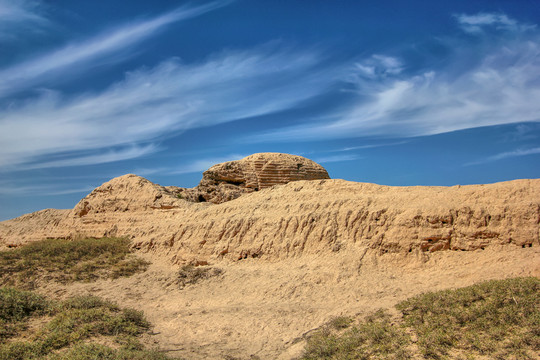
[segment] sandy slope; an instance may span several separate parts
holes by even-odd
[[[438,252],[427,258],[420,257],[404,260],[393,255],[369,255],[360,262],[356,252],[342,252],[328,256],[310,255],[276,261],[250,259],[240,262],[221,262],[215,265],[224,270],[223,275],[181,289],[175,283],[175,270],[158,258],[146,256],[154,262],[147,272],[130,278],[64,287],[49,285],[43,292],[66,296],[84,293],[95,294],[144,311],[155,326],[154,330],[157,334],[147,341],[186,359],[223,359],[229,356],[241,359],[250,359],[252,355],[265,359],[292,359],[300,354],[304,345],[303,335],[336,316],[368,313],[381,307],[390,308],[398,302],[412,295],[427,291],[466,286],[481,280],[533,275],[540,276],[540,252],[538,247],[491,248],[469,252]]]

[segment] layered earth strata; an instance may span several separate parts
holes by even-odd
[[[275,185],[288,183],[293,181],[304,180],[329,179],[327,171],[320,165],[304,157],[279,153],[258,153],[236,161],[231,161],[215,165],[203,173],[203,178],[197,187],[191,189],[177,188],[169,188],[180,197],[193,202],[204,202],[221,203],[235,199],[244,194],[264,189]]]
[[[207,264],[223,260],[237,261],[248,258],[275,259],[306,254],[322,254],[347,250],[357,252],[359,257],[368,252],[409,256],[440,251],[460,251],[481,250],[493,245],[528,247],[539,246],[540,198],[540,179],[518,180],[493,184],[445,187],[395,187],[330,179],[325,169],[308,159],[286,154],[256,154],[239,161],[219,164],[206,171],[200,185],[193,189],[160,186],[136,175],[126,175],[110,180],[94,190],[70,210],[44,210],[0,223],[0,243],[2,247],[11,247],[43,238],[71,238],[83,236],[124,236],[130,238],[137,249],[165,256],[173,263]],[[197,202],[199,196],[204,196],[205,202]]]

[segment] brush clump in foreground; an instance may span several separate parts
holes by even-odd
[[[54,281],[62,283],[67,283],[75,281],[91,281],[100,278],[117,278],[123,276],[128,276],[138,272],[145,271],[149,263],[130,254],[130,243],[128,239],[120,238],[87,238],[75,240],[50,239],[34,242],[16,249],[0,252],[0,285],[14,286],[19,288],[32,289],[37,287],[39,281]]]
[[[146,350],[139,340],[141,335],[148,332],[151,326],[144,316],[142,311],[120,307],[113,303],[94,296],[79,296],[63,301],[56,301],[23,289],[38,287],[40,281],[58,281],[64,283],[127,276],[146,269],[149,263],[130,255],[129,240],[117,238],[91,239],[65,240],[44,240],[10,251],[0,252],[0,285],[10,284],[17,287],[0,287],[0,360],[36,359],[43,360],[74,360],[97,359],[123,360],[134,359],[166,360],[170,358],[157,351]]]
[[[540,354],[540,280],[536,278],[518,278],[514,279],[489,281],[465,288],[428,293],[413,297],[396,305],[401,315],[392,321],[391,315],[381,310],[353,326],[353,318],[342,317],[337,318],[324,326],[309,338],[302,360],[325,359],[407,359],[419,356],[430,359],[474,359],[476,355],[494,359],[536,359]]]
[[[308,340],[302,360],[331,359],[406,359],[412,357],[406,347],[411,343],[403,328],[392,325],[390,315],[383,310],[379,310],[356,325],[352,326],[354,319],[347,317],[339,317],[332,320],[311,336]]]
[[[403,313],[405,325],[413,329],[418,337],[418,346],[425,357],[440,359],[454,351],[464,354],[475,354],[488,356],[498,359],[533,359],[540,355],[540,280],[536,278],[518,278],[505,280],[495,280],[464,288],[425,294],[411,298],[397,305],[398,310]]]
[[[171,359],[156,351],[145,350],[138,337],[150,329],[150,325],[144,317],[142,312],[127,308],[122,308],[111,302],[92,296],[81,296],[62,301],[54,301],[31,292],[8,287],[0,288],[0,360],[69,360],[102,359],[119,360],[138,359],[163,360]]]

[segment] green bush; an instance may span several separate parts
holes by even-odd
[[[352,320],[344,317],[332,320],[308,339],[302,360],[329,359],[409,359],[411,355],[407,348],[410,340],[402,328],[391,323],[390,317],[384,310],[380,310],[363,321],[343,332],[338,331],[348,327]]]
[[[50,308],[50,302],[42,296],[28,291],[24,291],[9,287],[0,288],[0,320],[8,322],[19,321],[36,313],[43,313]]]
[[[44,355],[45,355],[41,346],[39,343],[29,342],[15,341],[17,342],[11,342],[4,344],[0,344],[0,360],[25,360],[42,359]]]
[[[8,288],[0,288],[0,319],[2,327],[0,341],[0,360],[35,359],[45,360],[60,359],[64,360],[81,359],[153,359],[160,360],[169,358],[158,352],[145,350],[138,339],[141,334],[148,331],[151,325],[145,318],[143,313],[134,309],[121,308],[115,303],[93,296],[79,296],[60,302],[53,302],[31,292]],[[28,321],[46,315],[42,326],[22,336],[20,330],[28,330],[25,325]],[[119,347],[115,349],[91,343],[96,339],[108,338]]]
[[[105,346],[97,344],[79,344],[74,347],[66,351],[51,355],[46,360],[129,360],[168,360],[170,358],[161,353],[156,351],[136,350],[137,351],[121,349],[116,350]]]
[[[100,335],[117,337],[128,336],[134,337],[146,331],[150,328],[150,324],[146,321],[142,312],[132,309],[120,309],[116,304],[91,296],[81,296],[69,300],[62,304],[54,318],[38,333],[37,337],[44,343],[46,348],[59,349],[81,340]]]
[[[0,288],[0,343],[6,339],[15,335],[26,328],[26,319],[34,315],[41,315],[50,311],[51,303],[43,297],[34,293],[7,287],[5,288]]]

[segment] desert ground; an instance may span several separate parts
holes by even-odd
[[[37,291],[60,298],[83,294],[97,295],[144,312],[153,325],[153,332],[143,338],[147,345],[158,347],[171,355],[191,359],[294,359],[300,356],[310,333],[336,316],[348,315],[363,316],[383,307],[391,311],[396,303],[423,292],[467,286],[484,280],[528,276],[540,277],[540,180],[519,180],[495,184],[446,187],[392,187],[330,179],[308,160],[265,154],[230,165],[226,164],[205,173],[199,187],[192,189],[159,186],[133,174],[110,180],[96,189],[70,210],[45,210],[0,223],[0,247],[15,248],[38,239],[115,236],[130,238],[136,255],[152,262],[148,270],[130,277],[69,284],[43,283]],[[187,265],[213,270],[215,275],[192,284],[178,284],[178,271]],[[292,170],[310,167],[319,172],[304,172],[305,180]]]

